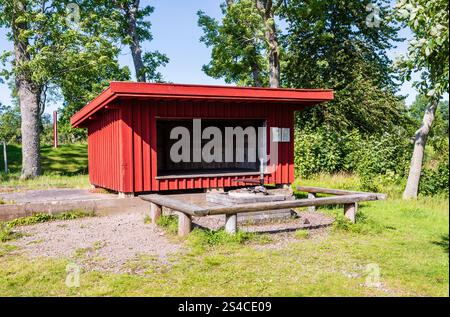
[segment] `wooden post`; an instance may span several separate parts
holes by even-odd
[[[178,236],[182,236],[182,237],[187,235],[190,233],[192,225],[191,216],[188,215],[182,212],[177,212],[178,216]]]
[[[53,144],[54,148],[57,148],[58,146],[58,135],[57,118],[57,111],[53,111],[53,140],[54,138]]]
[[[6,175],[8,173],[8,169],[7,152],[6,142],[7,141],[3,140],[3,147],[4,163],[4,169]]]
[[[158,220],[161,216],[162,212],[162,207],[159,205],[152,203],[150,203],[150,214],[151,222],[154,224],[156,224]]]
[[[344,211],[345,217],[349,219],[352,223],[355,223],[358,204],[356,203],[350,203],[348,204],[344,204]]]
[[[314,199],[316,198],[316,194],[314,193],[309,193],[308,191],[308,199]],[[315,212],[316,210],[316,206],[312,206],[308,207],[308,212]]]
[[[237,230],[237,214],[227,214],[226,217],[225,227],[225,231],[229,234],[236,234]]]

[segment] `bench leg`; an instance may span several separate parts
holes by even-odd
[[[150,214],[151,222],[154,224],[156,224],[158,220],[161,216],[162,212],[162,207],[159,205],[152,203],[150,203]]]
[[[358,204],[356,203],[351,203],[347,204],[344,204],[344,211],[345,217],[349,219],[352,223],[355,223],[356,219],[356,215],[358,207]]]
[[[190,216],[186,214],[181,212],[177,212],[178,216],[178,236],[182,236],[180,237],[187,236],[191,231],[192,225],[192,221]]]
[[[314,199],[316,198],[316,194],[314,193],[308,193],[308,199]],[[315,212],[316,210],[316,206],[312,206],[308,207],[308,212]]]
[[[226,217],[225,227],[225,231],[229,234],[235,234],[237,231],[237,214],[227,214]]]

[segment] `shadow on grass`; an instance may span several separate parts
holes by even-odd
[[[74,176],[87,173],[88,168],[87,153],[87,148],[86,144],[62,144],[56,149],[48,145],[41,145],[41,165],[43,174],[46,175]],[[21,147],[18,145],[11,144],[7,146],[8,164],[9,172],[12,174],[16,174],[20,173],[22,156],[21,151]],[[3,163],[3,153],[1,150],[0,157]]]
[[[448,254],[449,252],[449,235],[442,234],[439,241],[432,241],[432,244],[436,245],[442,248],[444,252]]]

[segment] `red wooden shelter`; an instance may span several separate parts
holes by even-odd
[[[259,180],[259,166],[250,164],[186,163],[176,165],[167,161],[169,147],[172,141],[169,136],[170,129],[177,125],[192,130],[192,119],[201,118],[203,125],[218,126],[220,130],[227,126],[264,126],[268,132],[273,128],[279,128],[288,133],[286,140],[278,143],[278,160],[275,170],[265,175],[265,182],[277,184],[291,184],[294,180],[294,112],[333,99],[333,91],[317,89],[284,89],[174,84],[163,84],[124,82],[111,82],[110,86],[71,118],[72,127],[88,128],[88,145],[89,177],[91,184],[123,193],[129,193],[192,189],[222,188],[243,185],[232,181],[241,178]]]

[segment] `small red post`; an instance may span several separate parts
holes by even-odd
[[[58,142],[57,125],[57,111],[53,111],[53,125],[54,143],[54,148],[57,148],[58,146]]]

